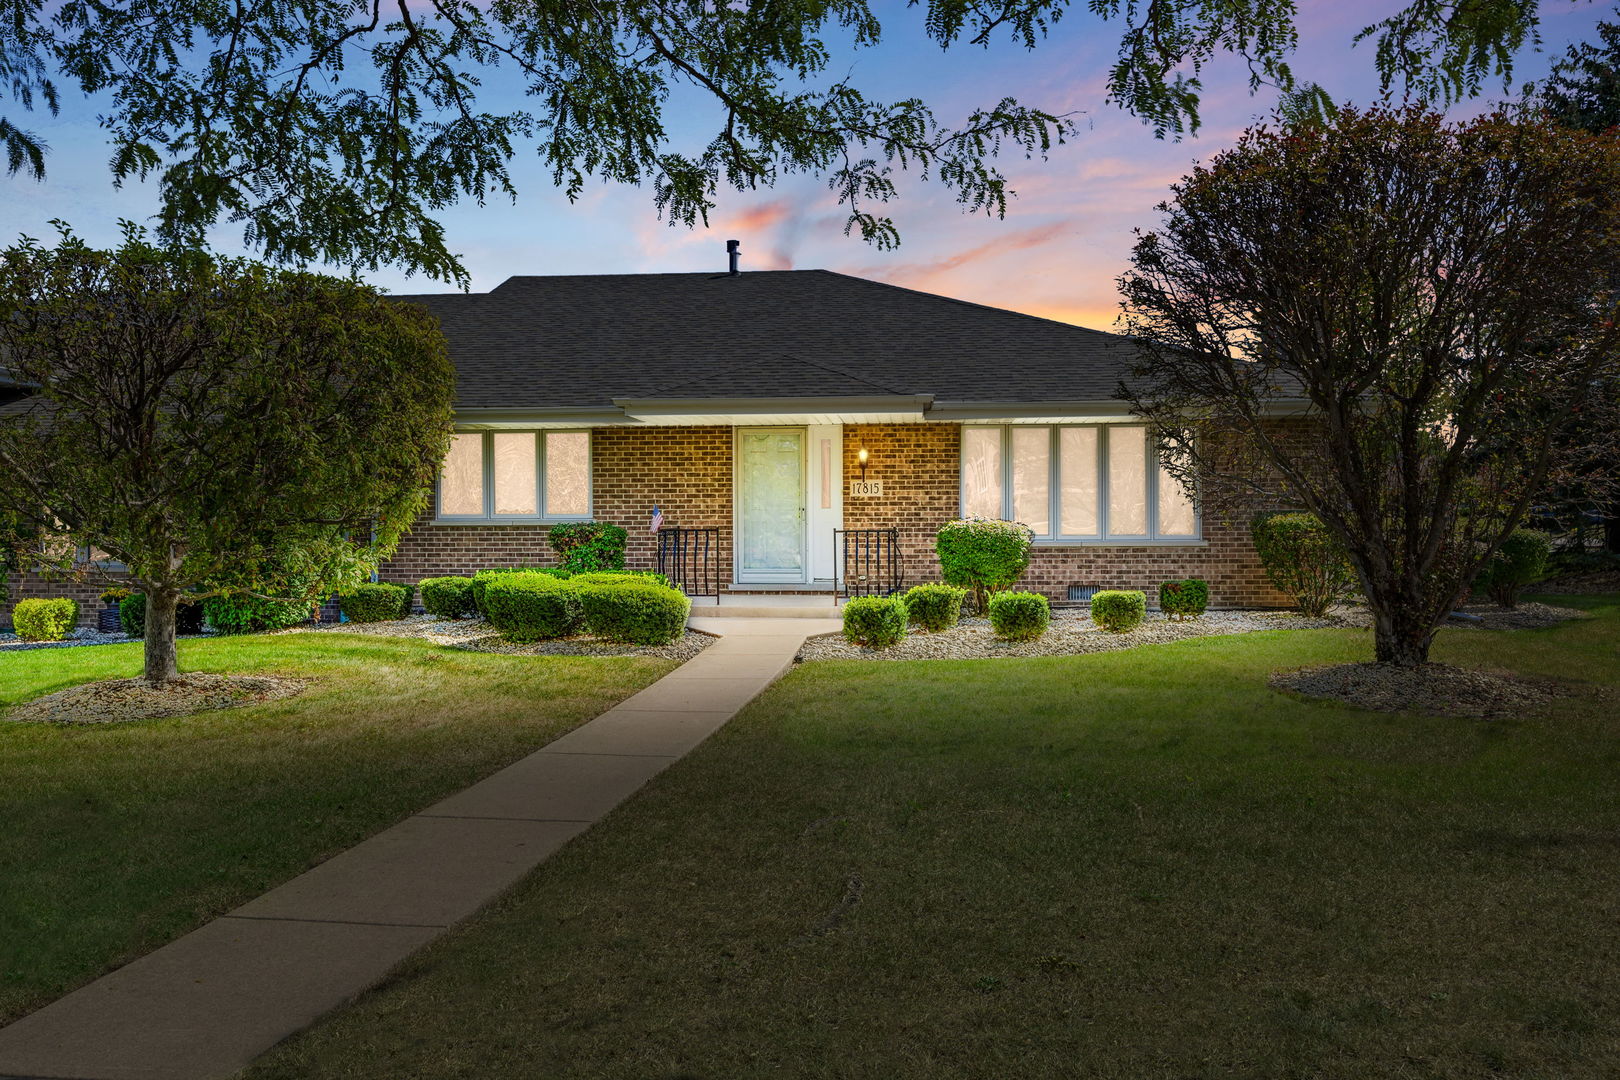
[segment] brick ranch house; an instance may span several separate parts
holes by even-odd
[[[457,372],[456,434],[429,507],[379,576],[398,583],[498,566],[553,564],[547,533],[552,524],[586,520],[611,521],[628,529],[631,568],[658,568],[660,539],[648,526],[660,509],[668,546],[679,529],[706,529],[717,592],[832,592],[842,578],[876,580],[886,568],[844,564],[851,529],[859,546],[873,529],[897,541],[896,571],[904,585],[940,578],[933,537],[943,522],[966,514],[1023,521],[1037,534],[1024,586],[1064,601],[1075,587],[1142,588],[1152,597],[1163,580],[1197,575],[1209,582],[1212,606],[1273,606],[1284,601],[1266,582],[1242,518],[1206,520],[1160,469],[1147,431],[1114,395],[1133,358],[1132,345],[1116,335],[822,270],[753,272],[514,277],[487,293],[408,295],[440,319]],[[86,622],[94,619],[94,590],[30,578],[15,583],[11,596],[79,594]]]

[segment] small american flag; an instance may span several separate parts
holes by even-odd
[[[655,506],[653,510],[651,520],[649,532],[656,533],[660,531],[663,523],[664,517],[661,507]]]

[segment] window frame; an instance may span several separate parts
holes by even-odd
[[[554,524],[592,520],[594,509],[594,440],[591,427],[579,428],[553,428],[485,430],[456,430],[454,434],[460,436],[479,435],[480,440],[483,510],[480,514],[446,514],[443,510],[444,479],[442,463],[435,479],[434,504],[434,521],[452,524]],[[536,472],[535,491],[537,514],[496,514],[494,439],[495,434],[528,434],[533,436]],[[587,436],[586,476],[587,484],[587,507],[585,514],[559,515],[546,513],[548,496],[546,471],[547,437],[554,434],[583,434]]]
[[[1048,518],[1050,533],[1035,535],[1033,542],[1039,546],[1111,546],[1204,545],[1201,507],[1193,500],[1193,530],[1190,534],[1160,535],[1160,446],[1150,431],[1144,431],[1146,533],[1116,534],[1109,531],[1110,471],[1110,428],[1119,427],[1145,427],[1142,423],[1119,422],[1115,423],[1077,423],[1021,424],[964,423],[963,428],[1000,430],[1001,511],[1003,520],[1012,520],[1013,490],[1012,430],[1019,428],[1046,428],[1050,441],[1048,456]],[[1088,428],[1097,431],[1095,455],[1097,533],[1091,534],[1066,534],[1061,532],[1062,469],[1061,430],[1072,428]],[[965,514],[967,502],[964,438],[959,455],[958,511]]]

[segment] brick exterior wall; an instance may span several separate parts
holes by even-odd
[[[656,567],[656,539],[646,530],[653,505],[662,506],[668,526],[719,526],[721,539],[717,560],[721,589],[730,584],[732,571],[733,433],[730,427],[601,427],[593,430],[593,500],[596,518],[621,525],[630,532],[627,565],[640,570]],[[847,528],[899,527],[906,584],[940,579],[933,538],[940,525],[958,515],[960,425],[924,423],[844,426],[842,471],[846,480],[862,475],[855,455],[862,446],[869,451],[868,477],[884,481],[884,497],[844,499],[844,521]],[[1281,606],[1287,601],[1267,583],[1248,536],[1247,521],[1257,505],[1251,502],[1220,514],[1205,512],[1203,544],[1168,546],[1084,546],[1037,548],[1023,584],[1061,601],[1072,584],[1142,589],[1155,599],[1159,582],[1193,575],[1209,581],[1212,606]],[[438,524],[428,514],[410,532],[380,575],[384,581],[403,582],[497,566],[556,564],[543,525]],[[32,575],[13,581],[12,598],[71,595],[81,601],[81,623],[94,624],[100,587],[45,582]],[[10,604],[0,608],[0,625],[9,622]]]

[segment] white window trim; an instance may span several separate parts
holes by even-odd
[[[531,434],[535,441],[536,485],[536,505],[542,513],[531,515],[507,514],[496,515],[494,511],[495,489],[493,438],[497,432],[456,430],[455,435],[479,435],[482,473],[483,513],[474,515],[446,514],[442,509],[443,489],[443,465],[435,481],[435,521],[449,524],[556,524],[592,520],[594,509],[594,441],[589,428],[547,428],[530,431],[503,431],[502,434]],[[546,506],[546,435],[572,433],[585,434],[589,440],[587,454],[587,512],[579,515],[549,515],[544,513]]]
[[[1051,441],[1048,460],[1048,522],[1054,530],[1061,527],[1062,474],[1060,432],[1063,428],[1090,428],[1097,431],[1097,533],[1088,535],[1051,532],[1034,536],[1033,544],[1040,547],[1073,546],[1126,547],[1151,546],[1206,546],[1202,531],[1202,512],[1195,499],[1193,507],[1193,533],[1159,536],[1159,490],[1160,472],[1159,443],[1149,435],[1145,440],[1146,512],[1147,534],[1115,534],[1108,531],[1109,497],[1109,438],[1106,429],[1116,426],[1143,426],[1134,424],[1069,424],[1029,425],[964,424],[963,428],[991,429],[1000,431],[1001,509],[1003,520],[1012,520],[1013,486],[1012,430],[1016,427],[1046,427]],[[959,451],[959,512],[966,514],[965,438]]]

